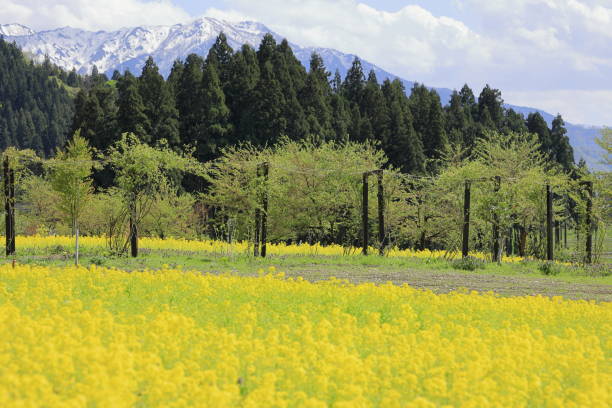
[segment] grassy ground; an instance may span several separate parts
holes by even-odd
[[[495,292],[505,296],[528,295],[562,296],[575,299],[589,299],[601,301],[612,301],[612,265],[608,264],[589,268],[562,266],[554,266],[553,275],[546,275],[538,269],[542,262],[531,261],[520,263],[484,264],[484,268],[473,271],[460,270],[453,263],[440,259],[401,258],[383,257],[374,255],[365,257],[359,256],[344,257],[328,256],[273,256],[263,259],[240,255],[228,256],[172,251],[157,251],[143,250],[138,258],[109,256],[102,251],[81,254],[81,264],[87,266],[93,264],[133,271],[146,269],[179,268],[214,273],[230,273],[248,276],[273,267],[291,277],[299,276],[312,281],[324,280],[333,277],[345,279],[355,283],[367,282],[382,283],[389,281],[398,284],[406,284],[440,293],[463,289]],[[21,264],[35,264],[65,266],[74,262],[68,248],[50,253],[19,253],[15,260]],[[12,258],[5,261],[12,262]]]

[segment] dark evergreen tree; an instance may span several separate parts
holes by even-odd
[[[322,139],[331,139],[335,138],[335,132],[332,126],[332,118],[331,96],[332,92],[328,78],[330,74],[326,70],[321,57],[317,54],[313,52],[310,62],[310,69],[301,95],[301,99],[310,130],[311,134]]]
[[[551,134],[551,153],[556,161],[563,166],[565,170],[570,171],[574,166],[574,153],[567,135],[567,130],[565,127],[565,123],[561,115],[559,113],[553,121],[550,136]]]
[[[425,169],[425,160],[422,143],[416,134],[413,127],[411,110],[410,109],[403,84],[400,80],[397,79],[391,82],[387,79],[383,85],[383,89],[389,113],[388,132],[386,138],[382,143],[382,147],[388,155],[390,164],[404,172],[411,173],[422,173]]]
[[[502,128],[503,122],[503,100],[501,96],[501,92],[497,89],[493,89],[487,84],[481,93],[478,99],[478,108],[479,122],[484,126],[499,130]]]
[[[356,57],[353,62],[351,67],[348,71],[342,86],[343,96],[345,96],[351,104],[360,105],[364,87],[365,87],[365,77],[362,66],[361,61]]]
[[[176,103],[179,112],[180,122],[180,127],[181,144],[186,144],[195,145],[200,138],[200,132],[202,131],[205,108],[203,105],[202,90],[202,84],[203,68],[204,62],[202,58],[195,54],[190,54],[186,60],[177,92]]]
[[[535,112],[528,115],[526,124],[529,132],[537,135],[539,143],[541,144],[541,148],[542,152],[550,156],[552,151],[551,135],[547,123],[539,112]]]
[[[150,127],[147,131],[151,138],[150,141],[153,142],[163,139],[167,140],[170,145],[177,147],[180,143],[178,113],[172,93],[168,85],[160,74],[157,66],[150,56],[146,62],[141,75],[138,81],[138,89],[144,105],[144,112],[147,116]]]
[[[199,160],[206,161],[218,157],[220,148],[227,146],[230,142],[230,137],[232,133],[232,126],[230,122],[230,112],[225,103],[225,98],[217,72],[217,64],[207,63],[204,68],[202,82],[202,94],[204,110],[203,127],[199,140],[197,140],[197,156]]]
[[[215,42],[209,51],[206,62],[216,65],[216,69],[223,89],[225,89],[229,81],[232,59],[234,52],[230,45],[228,44],[226,35],[222,32],[217,37]]]
[[[167,84],[175,99],[176,99],[182,78],[182,75],[184,70],[184,66],[183,62],[179,60],[175,60],[174,62],[167,80]]]
[[[119,94],[118,101],[118,126],[121,133],[131,132],[136,135],[145,142],[151,142],[151,137],[149,131],[151,127],[150,121],[145,112],[145,106],[139,92],[137,79],[127,70],[118,85]]]
[[[362,115],[368,118],[372,129],[372,135],[374,139],[380,142],[388,139],[389,117],[388,106],[374,71],[373,70],[368,74],[368,79],[362,93],[361,104],[360,108]]]
[[[248,110],[241,120],[239,133],[243,139],[250,141],[257,145],[272,145],[278,141],[281,136],[286,134],[287,120],[283,115],[283,106],[285,106],[284,96],[279,83],[275,78],[271,62],[268,61],[262,66],[260,78],[252,94],[251,102]]]

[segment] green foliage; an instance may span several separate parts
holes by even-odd
[[[551,276],[555,276],[560,274],[562,270],[562,266],[557,263],[552,261],[545,261],[547,262],[543,262],[538,266],[538,270],[544,275]]]
[[[455,269],[463,270],[468,271],[474,271],[478,269],[485,269],[485,263],[483,260],[473,257],[467,257],[463,258],[452,261],[451,265]]]
[[[158,195],[166,189],[171,187],[173,182],[172,174],[187,172],[197,174],[203,174],[202,166],[194,159],[186,155],[177,153],[170,149],[164,140],[160,141],[157,147],[152,147],[142,142],[133,134],[126,133],[109,151],[108,160],[115,173],[115,184],[122,203],[122,209],[116,229],[109,234],[111,248],[122,253],[127,247],[128,240],[121,242],[121,233],[125,230],[121,226],[121,221],[129,218],[136,227],[140,226],[142,220],[149,214]]]
[[[77,131],[64,151],[58,151],[55,158],[46,162],[45,164],[49,173],[50,184],[54,191],[58,193],[57,208],[67,219],[72,227],[73,233],[78,229],[80,218],[93,191],[91,173],[96,164],[92,159],[92,152],[87,140],[80,136],[80,131]]]
[[[43,64],[37,65],[29,63],[15,44],[6,42],[0,37],[0,151],[12,145],[19,149],[31,149],[41,156],[47,157],[53,154],[56,146],[62,146],[68,133],[73,112],[71,96],[65,84],[68,74],[53,65],[47,60]]]
[[[338,242],[352,246],[360,237],[362,173],[380,168],[385,164],[385,155],[371,144],[325,142],[317,144],[307,140],[296,142],[285,139],[273,148],[258,150],[250,145],[224,150],[224,155],[212,165],[209,177],[211,188],[204,198],[206,203],[220,209],[220,215],[232,219],[237,229],[236,239],[249,239],[253,230],[253,215],[256,208],[261,208],[261,201],[265,190],[269,197],[269,239],[317,242]],[[395,222],[402,202],[398,197],[401,192],[399,178],[394,170],[387,170],[384,181],[386,189],[387,216],[391,225]],[[376,217],[376,199],[375,176],[370,178],[370,208],[372,220]],[[257,167],[265,162],[269,163],[269,179],[267,183],[262,177],[257,177]]]

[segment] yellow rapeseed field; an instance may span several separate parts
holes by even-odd
[[[245,241],[229,244],[223,241],[207,240],[203,241],[168,238],[164,239],[145,237],[140,239],[139,244],[142,249],[213,253],[220,254],[243,254],[252,253],[252,243]],[[269,255],[321,256],[361,255],[361,248],[346,248],[340,245],[326,245],[302,243],[289,245],[284,243],[268,244],[267,251]],[[60,245],[66,247],[74,247],[74,238],[66,236],[16,236],[16,249],[43,250]],[[458,258],[462,255],[458,252],[452,253],[439,250],[427,250],[417,251],[408,249],[404,250],[393,248],[388,251],[388,256],[395,257],[438,258],[444,257],[450,259]],[[104,248],[106,244],[106,237],[80,237],[80,245],[84,248]],[[524,258],[513,256],[503,256],[503,262],[519,262]],[[470,255],[484,260],[488,256],[482,253],[474,252]],[[379,250],[370,247],[370,253],[375,254]]]
[[[299,279],[286,279],[272,271],[259,277],[216,276],[173,270],[129,272],[103,268],[56,268],[6,265],[0,267],[0,407],[385,407],[612,407],[612,304],[539,297],[502,298],[492,294],[458,293],[440,295],[403,286],[363,284],[357,286],[334,280],[315,284]]]

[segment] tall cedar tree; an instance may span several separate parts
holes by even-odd
[[[151,142],[151,133],[150,135],[151,124],[145,112],[145,106],[139,92],[138,85],[138,80],[127,70],[118,85],[119,94],[118,103],[118,125],[120,133],[133,133],[142,141],[146,143]]]
[[[227,41],[227,37],[222,31],[216,39],[209,52],[205,63],[211,63],[215,65],[222,88],[225,90],[230,78],[230,72],[234,51],[228,43]]]
[[[286,40],[284,40],[275,50],[271,59],[275,76],[278,81],[284,96],[284,104],[282,107],[283,115],[286,119],[286,135],[293,140],[304,139],[309,133],[309,127],[302,106],[298,100],[298,94],[301,90],[305,81],[306,73],[299,61],[295,58]]]
[[[241,122],[240,126],[241,128],[240,133],[244,140],[248,140],[259,146],[272,145],[278,141],[281,136],[286,134],[287,124],[287,119],[283,115],[282,109],[285,104],[284,96],[279,83],[274,74],[272,65],[270,61],[266,61],[261,69],[260,79],[252,93],[251,102],[248,110]]]
[[[388,106],[374,71],[372,70],[369,74],[362,96],[361,103],[361,109],[362,115],[368,118],[372,129],[372,136],[375,141],[382,142],[388,139],[389,117]]]
[[[539,112],[535,112],[529,114],[527,118],[527,127],[529,132],[538,135],[538,140],[541,145],[542,152],[550,157],[552,152],[551,137],[550,130],[545,120]]]
[[[202,103],[204,108],[203,125],[202,131],[200,137],[197,141],[197,158],[201,161],[206,161],[218,157],[220,148],[227,146],[230,142],[232,127],[230,120],[230,112],[225,103],[225,98],[217,71],[217,65],[212,63],[207,63],[204,68],[202,79]]]
[[[396,78],[392,83],[387,79],[384,83],[382,88],[389,114],[388,130],[386,139],[382,141],[382,146],[389,158],[390,164],[404,172],[409,173],[422,173],[425,169],[425,160],[422,143],[414,131],[412,115],[403,83]]]
[[[146,62],[141,75],[138,81],[138,89],[144,104],[144,111],[148,118],[148,122],[150,126],[147,130],[151,137],[150,141],[154,143],[164,138],[172,146],[180,146],[178,113],[172,93],[168,85],[160,74],[157,66],[150,56]]]
[[[310,69],[307,77],[306,82],[301,94],[301,99],[310,130],[311,134],[316,136],[324,140],[331,140],[335,138],[335,132],[332,125],[332,115],[331,96],[332,92],[328,78],[330,73],[326,71],[322,58],[318,54],[312,53],[310,61]]]
[[[199,56],[195,54],[191,54],[187,57],[180,80],[176,98],[176,104],[179,112],[180,120],[180,132],[182,144],[187,144],[195,146],[199,140],[203,125],[203,119],[205,111],[202,94],[202,81],[204,60]]]
[[[565,127],[565,123],[561,115],[559,113],[554,119],[552,123],[551,133],[552,152],[553,156],[552,158],[562,165],[567,172],[573,168],[574,160],[574,153],[567,135],[567,130]]]
[[[501,129],[503,122],[503,100],[501,96],[501,92],[497,89],[493,89],[487,84],[481,93],[478,99],[478,108],[479,120],[482,125],[498,130]]]
[[[230,110],[231,122],[234,126],[234,132],[231,139],[231,143],[234,144],[242,140],[247,140],[241,130],[248,122],[247,115],[260,74],[259,62],[255,50],[248,45],[244,45],[241,49],[233,55],[229,75],[229,80],[225,93],[227,106]]]

